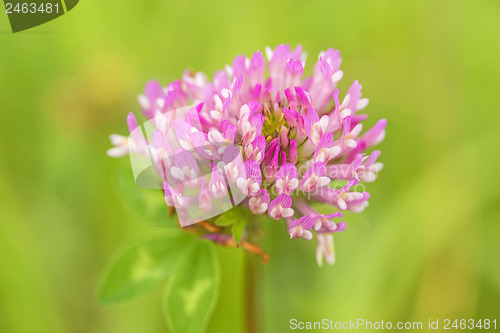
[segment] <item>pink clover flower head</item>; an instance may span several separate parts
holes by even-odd
[[[215,216],[237,204],[247,208],[250,214],[260,215],[265,214],[275,220],[287,223],[289,235],[293,238],[311,239],[317,237],[318,242],[316,255],[319,265],[325,260],[329,263],[334,263],[333,234],[346,230],[346,223],[333,221],[343,216],[341,211],[361,212],[367,207],[370,195],[362,186],[375,180],[384,165],[379,161],[381,151],[372,149],[385,138],[387,121],[381,118],[370,128],[364,126],[368,101],[361,93],[362,87],[358,81],[354,81],[345,93],[341,93],[337,86],[342,77],[340,52],[332,48],[320,53],[317,61],[312,66],[312,75],[306,76],[306,56],[300,45],[295,48],[282,44],[273,49],[269,47],[250,56],[239,55],[223,70],[216,72],[211,80],[205,74],[185,71],[180,79],[166,85],[154,80],[147,83],[143,93],[138,99],[144,118],[154,124],[154,130],[146,136],[148,129],[139,124],[133,113],[127,114],[126,123],[130,133],[128,137],[112,134],[111,139],[113,146],[107,153],[114,158],[128,154],[145,156],[151,160],[158,175],[158,182],[164,191],[166,204],[176,208],[179,218],[188,216],[193,209],[201,209],[202,213],[197,216],[189,216],[191,223]],[[329,205],[328,211],[322,212],[318,203]]]

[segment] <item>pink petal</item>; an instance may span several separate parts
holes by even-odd
[[[194,170],[198,176],[198,166],[195,159],[194,158],[191,154],[191,153],[180,148],[175,151],[174,159],[174,163],[178,168],[182,169],[186,166]]]

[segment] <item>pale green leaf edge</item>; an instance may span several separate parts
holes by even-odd
[[[214,244],[206,240],[199,240],[199,242],[205,243],[211,254],[214,264],[214,268],[215,292],[215,296],[211,304],[209,309],[207,318],[201,327],[200,331],[199,333],[205,332],[207,328],[218,301],[220,288],[221,278],[221,274],[220,261],[216,250]],[[166,321],[169,331],[173,333],[186,333],[184,332],[176,332],[172,327],[172,323],[168,314],[167,302],[166,299],[171,292],[172,284],[171,282],[173,277],[177,272],[177,270],[171,277],[164,294],[163,303],[163,309],[164,317]],[[177,268],[181,267],[186,261],[185,259]],[[195,247],[190,250],[190,255],[192,255]]]
[[[176,237],[176,234],[181,235],[182,231],[178,229],[168,228],[162,235],[138,240],[120,247],[120,249],[115,252],[109,260],[105,268],[100,275],[99,281],[97,284],[97,290],[95,291],[96,297],[101,305],[111,305],[124,303],[135,299],[146,293],[163,282],[159,281],[157,285],[152,285],[150,289],[144,290],[143,292],[124,299],[110,300],[106,300],[101,298],[102,291],[110,272],[120,259],[131,250],[144,244],[145,243],[153,242],[171,238],[172,237]],[[175,274],[176,269],[183,264],[184,260],[178,260],[178,261],[172,271],[167,274],[164,279],[166,281],[171,275]],[[186,246],[187,251],[191,251],[194,242],[188,242]]]

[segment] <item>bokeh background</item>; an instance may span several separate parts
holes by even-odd
[[[264,242],[272,261],[261,269],[259,300],[261,323],[266,332],[287,332],[292,317],[300,321],[357,319],[396,321],[454,318],[498,319],[500,298],[500,223],[499,166],[500,2],[494,0],[356,1],[213,1],[173,0],[165,1],[83,1],[68,14],[42,26],[12,35],[6,14],[0,14],[0,204],[0,331],[7,333],[166,332],[161,307],[164,285],[133,301],[113,307],[99,305],[96,294],[102,272],[116,250],[141,238],[162,232],[129,213],[115,184],[115,174],[128,167],[128,160],[107,158],[109,133],[126,133],[125,113],[140,111],[135,99],[147,81],[156,77],[163,85],[180,76],[186,66],[212,75],[238,54],[250,55],[256,50],[281,43],[302,44],[309,55],[308,71],[320,51],[333,46],[342,52],[344,76],[340,86],[342,94],[355,79],[361,80],[364,96],[370,98],[368,126],[383,117],[388,119],[387,137],[380,147],[385,167],[376,182],[366,186],[372,195],[368,209],[362,214],[346,216],[348,231],[336,237],[337,265],[318,269],[314,259],[315,243],[290,240],[279,225],[268,226]],[[209,327],[209,332],[236,332],[241,330],[243,255],[240,250],[220,250],[223,268],[221,298]]]

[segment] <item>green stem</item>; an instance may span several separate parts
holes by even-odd
[[[260,279],[258,272],[261,265],[260,258],[248,252],[245,258],[245,287],[245,293],[244,297],[245,301],[246,327],[246,333],[256,333],[260,332],[259,311],[258,302]],[[257,244],[260,237],[259,220],[254,216],[247,224],[247,233],[248,237],[247,241],[251,242],[251,244]],[[266,262],[270,259],[264,251],[264,255],[262,257],[262,263]]]
[[[245,296],[246,318],[246,333],[255,333],[259,332],[258,309],[257,303],[258,299],[257,291],[258,281],[259,277],[257,271],[260,264],[257,261],[257,257],[249,253],[245,257]]]

